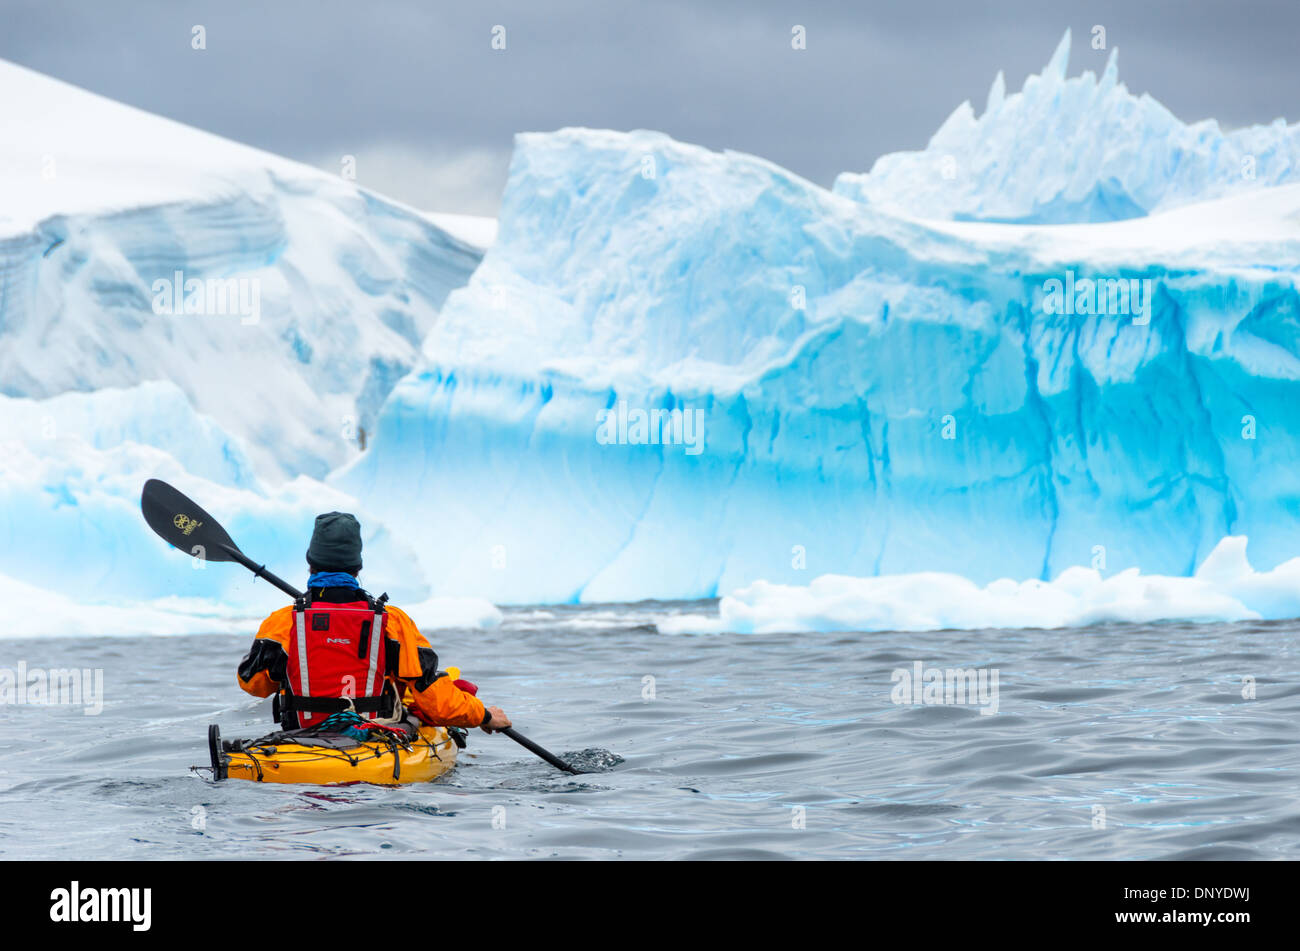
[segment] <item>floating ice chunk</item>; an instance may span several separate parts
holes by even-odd
[[[1108,622],[1203,621],[1235,621],[1300,617],[1300,557],[1266,572],[1256,572],[1245,559],[1245,537],[1224,537],[1193,577],[1146,576],[1131,568],[1106,577],[1095,569],[1077,567],[1066,570],[1053,582],[997,580],[981,588],[959,575],[932,572],[865,578],[825,575],[802,587],[757,581],[720,600],[718,617],[688,613],[657,621],[662,633],[761,633],[831,631],[919,631],[948,629],[1076,627]]]

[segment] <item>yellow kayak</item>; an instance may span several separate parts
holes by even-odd
[[[337,736],[309,738],[304,742],[276,742],[274,736],[254,741],[221,741],[216,725],[209,729],[209,745],[215,779],[233,778],[260,782],[329,785],[364,783],[391,785],[427,782],[451,770],[455,765],[458,746],[446,727],[420,726],[417,735],[403,741],[386,740],[350,741]]]

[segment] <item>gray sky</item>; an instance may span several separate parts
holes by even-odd
[[[471,0],[80,0],[0,0],[0,56],[118,100],[255,146],[337,171],[343,154],[356,155],[359,182],[429,210],[494,214],[515,133],[577,125],[620,129],[651,128],[700,145],[753,152],[827,186],[841,170],[865,171],[882,152],[921,148],[954,107],[969,97],[979,112],[996,70],[1004,69],[1010,92],[1045,64],[1066,26],[1074,29],[1070,73],[1102,68],[1106,54],[1089,48],[1091,27],[1103,24],[1108,46],[1120,47],[1120,77],[1134,93],[1148,92],[1185,120],[1214,117],[1230,128],[1300,113],[1300,75],[1294,52],[1300,8],[1293,0],[1226,2],[1012,0],[984,7],[966,0],[771,2],[764,0]],[[791,50],[792,25],[807,27],[807,50]],[[191,50],[191,27],[205,26],[207,49]],[[490,49],[492,27],[506,27],[506,50]]]

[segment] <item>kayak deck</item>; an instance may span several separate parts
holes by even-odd
[[[222,762],[217,776],[261,782],[327,785],[362,783],[393,785],[427,782],[451,770],[455,765],[458,748],[445,727],[421,726],[417,735],[403,745],[380,741],[364,742],[345,748],[273,742],[255,743],[243,749],[223,751],[219,755]]]

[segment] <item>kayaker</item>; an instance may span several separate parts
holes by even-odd
[[[511,721],[499,707],[486,707],[475,695],[476,687],[465,681],[454,681],[438,667],[438,656],[405,612],[386,603],[386,594],[375,600],[359,584],[362,543],[359,523],[352,514],[332,512],[317,516],[306,557],[310,574],[304,600],[275,611],[262,622],[249,652],[236,670],[240,688],[256,697],[276,696],[272,715],[287,729],[317,725],[333,714],[350,708],[369,719],[393,717],[398,696],[417,719],[429,725],[483,728],[487,732],[511,726]]]

